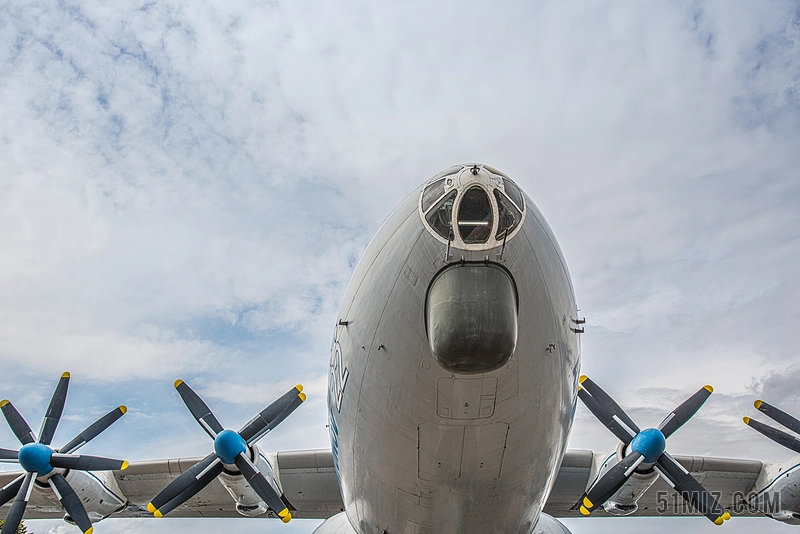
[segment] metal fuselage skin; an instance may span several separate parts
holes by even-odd
[[[525,215],[518,230],[503,244],[487,250],[463,250],[442,241],[422,222],[420,188],[408,196],[386,220],[362,256],[346,292],[335,331],[331,359],[328,402],[331,442],[347,516],[358,534],[445,533],[530,533],[536,524],[565,450],[575,408],[580,362],[580,343],[573,319],[577,319],[574,295],[564,259],[549,227],[529,197],[525,197]],[[435,360],[429,345],[425,302],[432,282],[444,268],[489,262],[506,270],[516,286],[518,310],[518,336],[514,355],[498,369],[483,373],[463,374],[448,371]],[[469,182],[471,174],[462,172],[461,182]]]

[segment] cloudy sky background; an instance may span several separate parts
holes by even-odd
[[[61,445],[102,413],[123,402],[131,411],[91,447],[91,452],[134,459],[205,455],[211,443],[185,410],[170,384],[181,377],[200,391],[226,426],[236,427],[297,381],[305,384],[310,400],[262,443],[270,450],[328,447],[324,398],[332,324],[352,268],[381,222],[402,198],[430,176],[457,162],[478,161],[494,165],[516,179],[544,212],[565,252],[586,324],[583,370],[608,389],[642,426],[655,425],[675,405],[707,382],[716,392],[698,415],[669,441],[671,453],[785,460],[790,453],[743,426],[742,415],[756,415],[751,402],[760,397],[800,416],[798,334],[800,248],[800,5],[796,2],[532,3],[528,2],[411,4],[230,1],[99,2],[9,0],[0,4],[0,360],[3,366],[0,397],[10,398],[37,429],[54,384],[65,369],[73,373],[72,390],[54,445]],[[316,522],[239,521],[105,521],[102,532],[311,532]],[[575,533],[712,531],[706,520],[626,520],[569,521]],[[611,450],[616,440],[580,407],[570,446]],[[789,528],[768,519],[730,521],[727,532],[785,532]],[[60,522],[32,522],[35,532],[66,533]],[[5,424],[0,424],[0,445],[17,443]]]

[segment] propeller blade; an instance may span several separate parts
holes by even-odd
[[[188,500],[195,495],[221,474],[223,470],[223,465],[221,461],[211,465],[207,471],[200,474],[197,478],[193,480],[190,486],[185,489],[174,498],[165,504],[153,514],[157,517],[161,517],[170,512]]]
[[[18,491],[16,497],[6,518],[0,534],[16,534],[17,530],[22,519],[32,490],[35,473],[26,473]]]
[[[579,387],[578,395],[581,400],[600,422],[605,426],[621,441],[627,446],[636,435],[630,432],[632,429],[626,428],[625,424],[619,419],[614,417],[604,409],[588,391]]]
[[[761,400],[756,400],[754,405],[757,409],[772,419],[795,433],[800,434],[800,420],[799,420],[785,412]]]
[[[0,462],[5,462],[9,461],[18,462],[18,451],[11,450],[2,448],[0,448]]]
[[[654,468],[676,491],[700,513],[719,526],[731,517],[722,505],[682,466],[667,453],[664,453],[658,460]]]
[[[66,400],[70,377],[69,373],[65,371],[62,375],[57,385],[45,415],[39,435],[39,443],[50,445],[55,432],[63,412]]]
[[[787,433],[760,422],[747,417],[742,418],[746,424],[755,430],[779,444],[797,453],[800,453],[800,440]]]
[[[2,400],[0,403],[0,408],[13,432],[23,445],[35,442],[36,438],[28,424],[9,400]]]
[[[66,454],[71,454],[101,433],[121,417],[127,412],[127,407],[123,405],[112,410],[88,427],[64,446],[60,448],[59,452]]]
[[[580,376],[580,383],[605,411],[611,416],[615,416],[623,422],[632,431],[634,435],[639,433],[640,429],[617,403],[601,388],[586,375]]]
[[[13,481],[5,486],[0,490],[0,506],[5,504],[17,495],[19,491],[26,476],[27,475],[23,474]]]
[[[147,509],[157,517],[161,517],[193,496],[221,473],[223,468],[221,461],[214,452],[212,453],[183,473],[159,493],[148,505]]]
[[[83,504],[71,486],[61,474],[56,473],[47,480],[67,513],[81,530],[85,534],[91,534],[93,531],[93,527]]]
[[[124,470],[129,466],[127,461],[94,456],[53,453],[50,459],[50,463],[53,467],[67,469],[74,469],[86,471],[105,471]]]
[[[710,385],[706,385],[673,410],[661,423],[658,428],[664,435],[667,438],[687,422],[696,413],[709,397],[714,390]]]
[[[306,397],[304,393],[302,385],[297,385],[267,407],[243,427],[239,432],[240,436],[250,445],[257,441],[274,428],[304,402]]]
[[[213,413],[203,400],[183,381],[179,379],[173,384],[187,407],[198,422],[209,435],[213,438],[223,430],[223,428]]]
[[[250,460],[245,453],[240,453],[235,460],[235,464],[247,482],[262,499],[281,519],[284,523],[288,523],[292,518],[291,514],[279,494]]]
[[[595,509],[604,503],[625,484],[625,483],[638,466],[644,459],[643,455],[634,451],[629,454],[611,468],[599,479],[595,483],[584,495],[581,503],[580,512],[584,515],[588,515]]]

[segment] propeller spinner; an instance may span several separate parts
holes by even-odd
[[[713,391],[711,386],[705,386],[676,408],[664,419],[658,427],[641,430],[615,401],[601,388],[584,374],[580,378],[579,397],[600,422],[625,444],[627,453],[623,459],[612,467],[588,489],[581,502],[580,513],[587,515],[604,503],[619,490],[639,467],[651,467],[689,503],[702,514],[719,526],[731,516],[708,491],[666,451],[666,440],[698,411]]]
[[[64,372],[60,380],[47,409],[38,440],[28,424],[10,401],[0,400],[0,407],[13,432],[22,444],[19,451],[0,449],[0,461],[18,463],[27,472],[0,490],[0,507],[15,497],[0,534],[14,534],[23,517],[35,479],[47,481],[69,515],[85,534],[90,534],[93,530],[92,524],[81,501],[60,470],[73,469],[86,471],[123,470],[129,465],[127,461],[94,456],[78,455],[73,453],[102,432],[127,412],[126,406],[119,406],[99,419],[60,449],[53,449],[50,445],[64,409],[71,374]]]
[[[235,466],[259,497],[285,522],[289,522],[292,517],[276,488],[275,481],[267,478],[250,459],[248,455],[249,447],[274,428],[296,409],[306,398],[301,385],[297,385],[263,410],[237,432],[224,429],[206,403],[183,380],[177,380],[174,385],[189,410],[200,425],[214,441],[214,451],[174,480],[148,504],[148,510],[157,517],[162,517],[191,498],[223,472],[224,466]]]

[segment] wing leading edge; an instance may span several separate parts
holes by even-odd
[[[707,457],[674,455],[675,459],[712,493],[735,516],[759,516],[764,515],[739,503],[753,490],[764,465],[761,461]],[[579,510],[581,498],[601,465],[610,454],[581,450],[569,450],[565,455],[554,486],[545,505],[544,512],[555,517],[583,517]],[[694,516],[699,515],[683,498],[662,480],[658,480],[638,500],[638,509],[630,515],[638,517],[655,517]],[[600,506],[591,516],[613,517]]]
[[[267,455],[279,478],[287,504],[293,516],[298,518],[327,519],[344,509],[330,449],[316,450],[279,452]],[[737,509],[734,500],[745,496],[753,489],[764,465],[761,461],[676,455],[675,459],[713,493],[718,493],[720,502],[731,510],[733,515],[762,515],[752,511]],[[153,517],[146,509],[148,501],[169,483],[196,463],[200,458],[182,458],[131,463],[127,470],[114,472],[119,487],[129,503],[112,517]],[[579,511],[579,502],[599,464],[603,462],[609,454],[582,450],[569,450],[565,455],[554,486],[543,511],[555,517],[583,517]],[[173,511],[169,517],[241,517],[235,510],[233,500],[221,483],[211,483],[193,498]],[[697,515],[676,492],[659,480],[640,498],[638,510],[631,515],[638,517]],[[57,500],[44,492],[34,492],[25,517],[32,519],[63,517],[63,512]],[[20,473],[0,473],[0,487],[13,482]],[[591,516],[610,517],[601,507]],[[0,508],[0,514],[5,515],[8,505]],[[271,512],[261,517],[275,517]]]
[[[274,468],[283,490],[287,506],[295,518],[325,519],[343,510],[343,504],[333,463],[331,450],[289,451],[266,455]],[[129,502],[126,506],[111,517],[154,517],[146,510],[150,499],[181,474],[198,462],[202,458],[181,458],[139,462],[131,462],[127,470],[112,472],[119,488]],[[222,484],[218,482],[208,485],[194,497],[170,513],[168,517],[242,517],[235,509],[235,502]],[[47,493],[34,491],[26,513],[26,519],[48,519],[63,518],[64,512],[57,500]],[[19,473],[0,472],[0,488],[12,482],[18,477]],[[8,505],[0,507],[0,516],[4,516],[8,509]],[[261,517],[276,517],[270,512]]]

